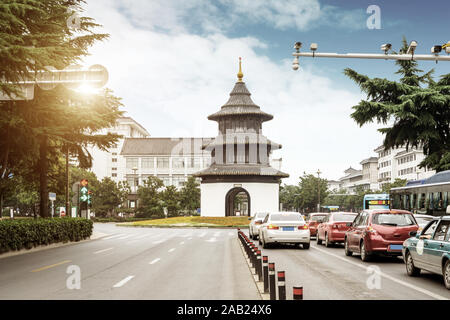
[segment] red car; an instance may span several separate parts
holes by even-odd
[[[345,255],[350,256],[354,253],[360,253],[362,261],[369,261],[372,255],[379,254],[393,256],[398,256],[402,255],[403,242],[410,237],[408,232],[417,231],[419,227],[412,213],[404,210],[386,209],[377,209],[375,210],[365,210],[361,212],[349,226],[349,230],[345,233]]]
[[[347,224],[353,222],[358,213],[346,212],[335,212],[329,214],[322,223],[320,223],[317,229],[317,236],[316,238],[317,244],[321,244],[324,240],[326,248],[330,246],[334,243],[343,243],[345,238],[345,234],[349,227]]]
[[[328,213],[312,213],[309,215],[308,224],[309,228],[311,237],[316,236],[317,230],[317,226],[327,217]]]

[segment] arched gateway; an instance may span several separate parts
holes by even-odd
[[[220,111],[208,116],[209,120],[217,121],[219,126],[219,134],[211,143],[204,145],[203,149],[211,151],[211,166],[193,175],[201,178],[201,216],[218,216],[251,215],[257,212],[277,211],[279,204],[279,186],[281,178],[289,177],[289,175],[271,167],[269,162],[272,151],[280,149],[281,145],[268,140],[262,133],[262,123],[271,120],[273,116],[264,112],[252,101],[250,93],[242,80],[241,60],[239,66],[238,80],[235,85],[226,104],[222,106]]]

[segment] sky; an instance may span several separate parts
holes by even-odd
[[[358,53],[379,53],[381,43],[392,43],[394,50],[398,50],[403,36],[418,43],[417,54],[429,53],[431,46],[449,41],[448,13],[450,9],[450,2],[444,1],[302,0],[87,0],[84,15],[93,18],[103,26],[96,31],[110,34],[109,40],[94,45],[82,63],[86,66],[101,64],[110,72],[107,87],[113,90],[115,95],[122,98],[123,110],[148,130],[152,137],[215,137],[218,132],[217,122],[207,120],[207,116],[219,110],[226,101],[237,79],[238,59],[242,57],[243,80],[252,94],[252,99],[263,111],[274,115],[274,119],[263,124],[263,134],[284,147],[274,153],[273,158],[283,158],[282,170],[291,176],[282,182],[295,185],[302,173],[322,172],[321,177],[335,181],[344,175],[343,171],[349,167],[360,169],[362,160],[375,155],[374,149],[382,144],[383,136],[376,130],[384,125],[375,123],[361,127],[351,118],[352,107],[365,97],[357,85],[342,73],[348,67],[368,76],[398,80],[394,61],[376,60],[315,58],[300,57],[300,70],[292,71],[293,45],[297,40],[303,43],[302,50],[307,51],[311,42],[318,43],[318,52]],[[436,77],[450,71],[446,62],[419,61],[420,69],[427,71],[434,68]],[[378,6],[380,14],[380,29],[369,28],[366,20],[372,21],[373,11],[366,11],[372,5]]]

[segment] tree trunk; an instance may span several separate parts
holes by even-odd
[[[45,135],[41,140],[40,147],[40,161],[39,165],[40,185],[40,213],[41,217],[49,217],[48,206],[48,164],[47,155],[48,143],[48,139]]]

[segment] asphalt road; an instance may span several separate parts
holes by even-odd
[[[168,299],[173,300],[184,299],[212,299],[216,300],[227,299],[261,299],[239,246],[235,229],[182,229],[117,227],[113,224],[94,224],[95,231],[109,235],[99,239],[0,259],[0,299]],[[68,289],[66,281],[75,279],[73,274],[66,271],[79,267],[81,278],[80,289]],[[76,282],[69,281],[69,288]]]
[[[345,256],[343,245],[338,245],[328,248],[323,245],[317,245],[313,237],[310,249],[306,250],[301,248],[288,245],[282,245],[262,250],[262,255],[267,255],[270,262],[275,262],[276,271],[286,271],[286,283],[287,299],[292,299],[292,286],[303,286],[303,296],[305,300],[312,299],[383,300],[450,299],[450,291],[445,288],[442,277],[422,270],[421,277],[415,278],[409,277],[406,273],[405,266],[401,258],[390,258],[376,257],[371,261],[366,263],[361,261],[359,255],[355,254],[350,257]],[[257,245],[259,241],[254,241]]]

